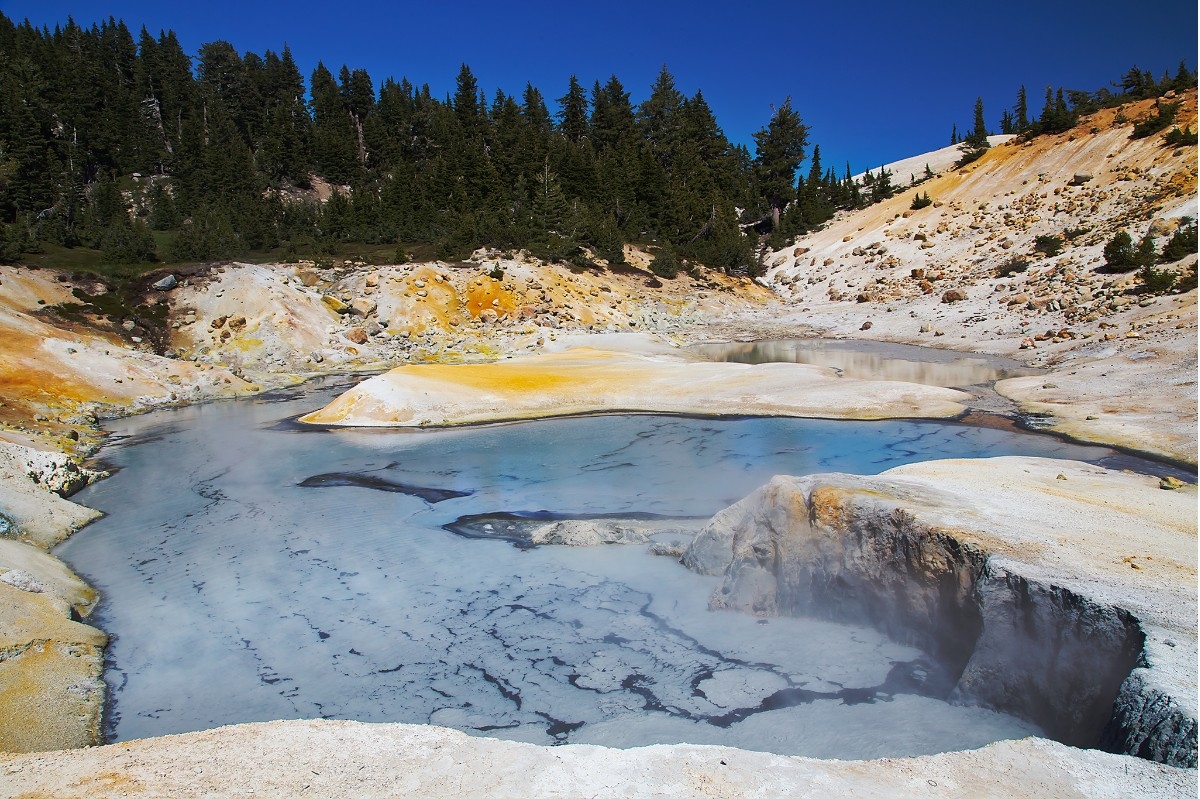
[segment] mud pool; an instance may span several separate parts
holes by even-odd
[[[716,580],[689,573],[674,558],[649,555],[645,545],[521,548],[503,540],[461,537],[442,527],[468,515],[499,513],[710,515],[780,473],[839,471],[874,473],[918,459],[1022,454],[1104,461],[1115,453],[1042,436],[949,423],[605,416],[433,431],[303,430],[288,420],[322,405],[348,386],[346,381],[329,381],[261,397],[165,411],[115,422],[103,461],[118,473],[74,497],[108,514],[56,550],[104,595],[94,622],[110,633],[108,731],[111,741],[154,736],[257,720],[317,717],[438,724],[476,733],[540,743],[717,743],[778,753],[840,758],[899,756],[966,748],[1038,732],[1028,721],[943,701],[952,684],[922,652],[891,642],[873,629],[800,619],[762,619],[705,609]]]

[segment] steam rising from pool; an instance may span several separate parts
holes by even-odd
[[[1038,732],[1029,723],[987,710],[948,705],[949,681],[924,653],[890,641],[872,629],[802,619],[758,618],[705,610],[715,582],[638,546],[520,548],[503,539],[463,538],[442,528],[463,517],[497,513],[710,515],[778,474],[836,471],[871,473],[926,458],[1027,454],[1095,460],[1112,452],[1013,432],[933,423],[855,423],[778,419],[720,421],[648,416],[608,416],[431,432],[350,431],[301,432],[281,421],[324,404],[344,383],[263,398],[161,412],[112,424],[119,440],[103,454],[120,472],[77,496],[109,515],[60,547],[58,552],[105,594],[98,621],[110,634],[111,738],[121,740],[258,720],[313,717],[427,723],[538,743],[586,742],[625,746],[664,742],[718,743],[787,754],[845,758],[909,755],[962,748]]]

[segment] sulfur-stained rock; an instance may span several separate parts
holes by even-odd
[[[50,592],[29,592],[0,581],[0,652],[6,653],[0,660],[0,751],[23,752],[93,745],[101,741],[101,714],[104,702],[104,686],[102,681],[104,634],[92,627],[71,621],[65,613],[65,605]]]

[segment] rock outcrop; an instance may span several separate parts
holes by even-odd
[[[104,704],[103,651],[107,637],[100,631],[76,620],[89,615],[98,600],[97,593],[46,550],[100,514],[62,498],[51,489],[64,492],[96,475],[72,464],[66,456],[0,441],[0,514],[4,520],[0,534],[0,751],[29,751],[93,745],[101,741],[101,715]]]
[[[754,797],[764,799],[804,796],[976,799],[1063,797],[1114,799],[1135,794],[1144,799],[1183,799],[1196,796],[1196,772],[1094,751],[1080,751],[1043,739],[999,742],[982,749],[923,757],[864,761],[817,760],[710,746],[653,746],[622,750],[580,744],[551,747],[474,737],[440,727],[313,720],[250,724],[47,755],[0,756],[0,794],[15,796],[52,796],[64,799],[104,796],[168,796],[178,798],[261,794],[279,799],[316,796],[334,799],[368,796],[421,799],[451,796],[502,799],[571,799],[587,797]]]
[[[1196,527],[1181,513],[1173,523],[1165,507],[1180,504],[1153,479],[1074,463],[1023,458],[1000,458],[977,461],[946,461],[902,467],[872,478],[838,474],[775,478],[767,486],[714,517],[685,554],[683,563],[695,571],[724,577],[711,604],[766,615],[814,615],[869,624],[935,655],[958,680],[950,698],[1011,712],[1038,723],[1050,736],[1072,745],[1106,747],[1183,766],[1196,765],[1195,613]],[[1158,582],[1149,570],[1175,584]]]

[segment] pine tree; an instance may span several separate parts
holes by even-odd
[[[755,164],[759,190],[770,210],[773,229],[778,227],[782,210],[795,196],[796,172],[804,158],[804,147],[807,143],[807,127],[802,122],[798,113],[793,111],[789,97],[775,112],[767,126],[754,134],[757,152]]]
[[[679,141],[679,114],[683,101],[683,96],[675,87],[674,79],[664,64],[648,98],[637,107],[637,118],[638,128],[643,140],[656,157],[663,168],[669,170],[674,153]]]
[[[579,142],[588,137],[588,105],[586,96],[583,88],[578,81],[575,75],[570,76],[567,94],[557,100],[561,108],[557,115],[558,123],[558,130],[569,142]]]
[[[1016,133],[1025,133],[1030,127],[1030,122],[1028,116],[1028,106],[1027,99],[1026,88],[1023,84],[1018,91],[1015,109],[1015,118],[1014,125]]]
[[[960,167],[979,159],[986,151],[990,147],[984,115],[984,108],[982,98],[977,98],[974,109],[974,123],[971,133],[963,139],[960,148],[962,155],[955,165]]]

